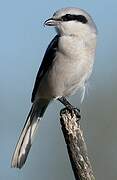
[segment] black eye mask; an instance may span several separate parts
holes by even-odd
[[[62,22],[63,21],[78,21],[84,24],[86,24],[88,21],[85,16],[81,15],[77,15],[67,14],[61,17]]]

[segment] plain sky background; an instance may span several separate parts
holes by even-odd
[[[27,180],[74,180],[74,178],[69,161],[63,136],[61,130],[59,120],[59,112],[62,107],[59,102],[55,102],[49,106],[43,119],[40,123],[39,132],[36,138],[25,165],[21,170],[10,168],[11,158],[18,138],[31,104],[30,99],[36,74],[48,44],[55,34],[54,29],[48,27],[44,28],[43,23],[47,18],[51,17],[55,10],[64,7],[79,7],[88,11],[94,20],[99,30],[96,60],[92,77],[88,86],[88,92],[83,103],[80,107],[82,115],[82,119],[81,122],[87,144],[90,157],[95,174],[97,180],[117,180],[117,94],[117,0],[105,0],[101,1],[97,0],[45,0],[41,1],[37,0],[22,0],[18,1],[14,0],[1,0],[0,3],[0,180]],[[79,101],[78,94],[70,98],[72,104],[73,104],[79,107]]]

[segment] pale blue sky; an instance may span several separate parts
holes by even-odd
[[[43,120],[40,125],[39,133],[32,148],[25,166],[22,170],[11,169],[10,164],[13,151],[30,106],[30,98],[36,74],[46,48],[48,44],[55,34],[54,28],[44,28],[43,23],[47,18],[51,17],[55,10],[64,7],[79,7],[88,11],[92,16],[98,28],[99,33],[98,38],[96,61],[90,87],[88,96],[82,106],[82,113],[84,117],[83,126],[86,133],[88,146],[92,157],[93,155],[92,161],[95,171],[97,179],[104,180],[104,179],[111,180],[109,179],[116,180],[117,178],[116,164],[117,160],[117,144],[116,140],[117,136],[116,130],[117,124],[115,120],[116,119],[117,93],[117,79],[117,32],[117,0],[105,0],[101,1],[97,0],[45,0],[41,1],[37,0],[22,0],[18,1],[14,0],[5,0],[0,2],[0,85],[1,83],[0,90],[0,124],[1,122],[0,131],[0,180],[39,180],[56,180],[70,180],[74,179],[71,168],[69,163],[67,154],[59,123],[59,111],[62,106],[57,103],[50,105]],[[72,103],[78,104],[76,96],[71,99]],[[113,133],[112,137],[108,132]],[[100,147],[101,142],[102,150]],[[105,173],[102,174],[104,169]],[[54,119],[52,116],[53,113]]]

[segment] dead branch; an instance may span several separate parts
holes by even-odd
[[[76,115],[74,111],[72,115],[71,114],[65,107],[65,109],[61,111],[60,116],[60,120],[62,128],[62,130],[65,140],[67,147],[68,152],[70,160],[74,174],[76,180],[95,180],[92,169],[91,164],[88,157],[86,144],[83,135],[83,133],[80,127],[80,122]]]

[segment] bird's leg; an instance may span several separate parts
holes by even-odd
[[[64,97],[58,98],[58,100],[70,111],[73,116],[73,110],[78,118],[79,120],[81,118],[80,114],[80,110],[77,108],[71,105],[68,100]]]

